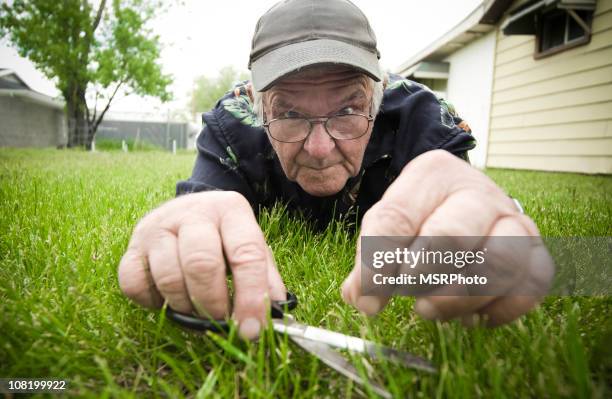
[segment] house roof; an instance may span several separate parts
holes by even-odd
[[[14,89],[25,89],[32,90],[30,86],[14,71],[10,69],[0,68],[0,89],[7,89],[9,88]]]
[[[9,69],[0,69],[0,96],[21,98],[27,101],[52,108],[59,109],[63,109],[65,104],[63,101],[33,90],[19,75],[16,71]]]
[[[423,61],[433,62],[437,62],[441,61],[449,55],[478,38],[493,30],[506,10],[511,6],[513,0],[482,0],[480,4],[467,16],[458,24],[442,36],[414,55],[400,65],[395,72],[405,76],[409,76],[419,68],[419,63]]]

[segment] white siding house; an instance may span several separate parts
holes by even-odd
[[[460,113],[460,116],[468,122],[477,141],[478,145],[470,154],[470,160],[473,165],[480,168],[484,168],[486,164],[493,77],[496,34],[492,31],[477,39],[468,46],[462,48],[444,59],[450,64],[449,76],[447,86],[447,98]]]
[[[470,158],[475,166],[591,173],[612,173],[612,0],[485,0],[459,24],[419,53],[409,58],[397,71],[403,76],[445,89],[438,92],[455,106],[457,111],[469,124],[478,143]],[[431,65],[444,66],[448,72],[445,76],[425,76]]]

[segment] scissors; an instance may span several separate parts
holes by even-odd
[[[363,386],[369,385],[374,392],[385,398],[391,398],[391,394],[380,385],[374,382],[365,380],[351,363],[339,353],[331,348],[343,349],[355,353],[365,354],[374,359],[384,359],[403,366],[435,374],[437,370],[428,361],[420,357],[388,347],[360,338],[320,328],[299,323],[286,311],[296,309],[298,302],[297,296],[287,291],[287,299],[283,301],[271,301],[271,320],[274,331],[281,334],[287,334],[292,341],[303,349],[317,357],[324,363],[346,377]],[[193,330],[220,333],[229,331],[229,324],[224,320],[203,319],[187,314],[177,312],[167,306],[166,311],[167,317],[183,327]]]

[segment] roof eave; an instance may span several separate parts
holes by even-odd
[[[22,98],[27,101],[42,105],[56,109],[63,110],[65,105],[65,103],[61,100],[55,99],[41,93],[35,92],[30,90],[20,89],[15,90],[11,89],[0,89],[0,96],[18,97]]]
[[[13,75],[26,89],[32,90],[32,89],[19,75],[16,71],[6,68],[8,69],[4,69],[0,70],[0,77],[5,76]]]
[[[439,61],[465,45],[491,31],[499,21],[504,12],[511,6],[513,0],[483,0],[471,13],[458,24],[449,31],[399,66],[395,72],[406,77],[406,73],[418,63],[422,61]]]

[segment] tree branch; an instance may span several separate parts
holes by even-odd
[[[122,84],[125,83],[126,79],[124,77],[117,85],[114,90],[105,107],[95,122],[93,126],[93,132],[96,132],[99,125],[102,121],[105,114],[108,110],[110,106],[110,105]]]
[[[93,24],[92,29],[92,35],[94,31],[95,32],[101,20],[102,14],[105,6],[106,0],[102,0],[97,11],[96,17]]]

